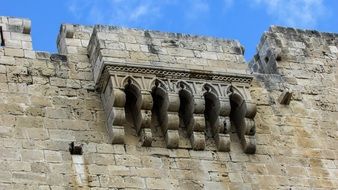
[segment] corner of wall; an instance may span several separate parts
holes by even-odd
[[[92,26],[88,26],[69,24],[63,24],[60,26],[60,30],[57,39],[57,44],[58,52],[61,54],[80,54],[82,55],[87,54],[87,48],[91,34],[92,34],[93,28]]]
[[[35,58],[35,54],[33,51],[31,34],[31,21],[28,19],[11,17],[1,16],[0,19],[0,42],[1,46],[0,48],[3,48],[5,57],[6,56],[21,57],[31,58]]]

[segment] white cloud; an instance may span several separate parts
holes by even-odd
[[[85,20],[94,23],[108,23],[119,24],[123,25],[141,22],[150,21],[157,18],[161,16],[161,12],[159,11],[163,6],[169,2],[166,0],[161,1],[143,0],[86,0],[71,0],[67,5],[68,7],[68,11],[77,19]]]
[[[141,25],[147,27],[147,25],[157,22],[161,22],[166,19],[168,21],[172,18],[172,13],[178,18],[186,21],[188,25],[191,24],[198,23],[200,19],[210,17],[212,8],[221,9],[225,10],[233,6],[234,0],[220,0],[222,7],[213,7],[212,1],[206,0],[70,0],[67,4],[68,10],[76,19],[97,24],[103,23],[107,24],[128,25]],[[175,23],[175,20],[171,21]]]
[[[130,19],[132,20],[136,20],[144,15],[145,15],[150,11],[148,6],[146,5],[141,5],[137,7],[136,7],[134,11],[134,13],[133,11],[130,15]]]
[[[315,27],[318,23],[318,21],[324,17],[328,8],[325,6],[323,0],[254,0],[255,5],[263,5],[269,15],[275,17],[278,21],[290,26],[303,27]]]
[[[210,9],[208,2],[203,0],[190,0],[188,3],[188,5],[185,14],[185,18],[189,20],[192,20],[197,19],[208,14]]]

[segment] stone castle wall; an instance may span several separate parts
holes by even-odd
[[[0,189],[146,189],[311,189],[335,189],[338,185],[338,152],[337,145],[338,109],[337,34],[298,30],[281,27],[272,27],[262,37],[257,54],[250,63],[246,64],[243,57],[244,49],[237,41],[195,36],[102,26],[86,26],[66,24],[61,26],[57,42],[59,54],[33,51],[30,33],[30,20],[0,16],[1,37],[0,61]],[[255,122],[255,133],[246,134],[255,138],[255,153],[246,155],[240,130],[233,127],[227,132],[214,134],[228,140],[230,149],[220,149],[214,135],[209,134],[194,128],[189,132],[188,127],[180,124],[178,128],[167,128],[153,127],[141,127],[140,131],[128,122],[123,123],[123,132],[120,136],[121,127],[114,128],[120,102],[114,103],[109,101],[119,96],[107,92],[109,85],[114,88],[122,76],[129,76],[131,71],[114,72],[117,66],[127,68],[144,68],[138,72],[156,68],[162,72],[167,70],[167,75],[145,75],[131,74],[136,82],[151,81],[152,77],[177,79],[168,70],[185,74],[180,77],[187,85],[202,89],[206,80],[213,86],[217,84],[222,91],[228,92],[230,86],[238,87],[238,94],[245,94],[247,106],[253,101],[257,107],[257,114],[246,118]],[[83,146],[83,155],[71,155],[69,149],[70,142]],[[197,107],[204,104],[199,96],[202,92],[196,89],[193,98]],[[204,116],[196,108],[193,114],[197,124]],[[233,113],[228,112],[218,118],[235,121]],[[168,107],[168,114],[180,119],[178,111],[172,111]],[[172,100],[168,99],[169,104],[178,106],[182,99]],[[177,138],[177,146],[167,148],[170,143]],[[148,90],[141,87],[143,100],[150,96],[142,93]],[[123,141],[114,141],[117,133]],[[140,107],[142,115],[147,106]],[[196,131],[198,141],[192,138]],[[228,104],[233,101],[220,99]],[[205,140],[203,150],[200,144]]]

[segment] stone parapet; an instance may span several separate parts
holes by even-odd
[[[94,69],[94,79],[97,84],[105,65],[114,64],[128,65],[130,63],[159,68],[174,68],[188,70],[199,70],[213,72],[222,72],[246,74],[246,67],[243,55],[244,49],[238,41],[212,38],[208,37],[194,36],[176,33],[169,33],[153,31],[104,26],[98,25],[94,29],[88,48],[88,52]]]

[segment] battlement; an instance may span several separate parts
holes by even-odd
[[[268,31],[264,33],[257,48],[257,53],[254,57],[250,64],[253,71],[261,73],[268,73],[273,74],[277,72],[278,65],[277,62],[300,62],[304,61],[305,57],[312,57],[313,59],[322,57],[323,55],[330,56],[333,58],[335,58],[338,51],[337,47],[338,41],[338,34],[334,33],[319,32],[314,30],[305,30],[286,27],[276,26],[271,26]]]
[[[93,53],[95,45],[90,45],[90,41],[95,44],[97,40],[102,41],[97,45],[110,51],[142,52],[147,57],[147,53],[154,54],[151,59],[142,60],[146,62],[184,65],[190,63],[189,68],[204,69],[202,65],[207,65],[208,68],[222,64],[226,67],[220,67],[236,70],[236,67],[243,67],[239,64],[232,68],[230,63],[246,63],[243,57],[244,51],[244,47],[236,40],[230,40],[218,38],[177,33],[164,32],[125,28],[116,26],[102,26],[104,25],[89,26],[73,24],[62,24],[57,38],[57,49],[60,54],[80,54],[85,55]],[[271,26],[268,31],[264,33],[257,47],[261,56],[267,58],[264,54],[267,45],[277,47],[289,47],[291,44],[283,43],[278,38],[286,38],[294,43],[303,43],[304,47],[313,49],[318,46],[317,42],[312,39],[316,39],[327,44],[331,44],[330,51],[336,51],[334,46],[338,34],[334,33],[321,32],[313,30],[305,30],[287,27],[277,26]],[[9,17],[1,16],[0,21],[1,35],[0,42],[1,46],[7,47],[7,54],[12,55],[31,58],[35,57],[32,45],[31,33],[31,20],[24,18]],[[129,62],[133,61],[134,55],[130,55],[131,57],[123,62]],[[120,42],[114,47],[109,47],[114,42]],[[278,54],[279,49],[275,48],[275,54]],[[241,73],[242,68],[236,71]],[[97,36],[98,32],[102,36]],[[12,49],[23,49],[21,50],[14,50]],[[137,48],[134,46],[141,46]],[[182,55],[186,52],[188,54]]]
[[[11,17],[2,17],[4,16],[0,17],[0,43],[2,47],[6,47],[5,51],[5,55],[13,56],[18,57],[25,57],[34,58],[35,56],[33,51],[31,35],[30,36],[31,28],[31,21],[28,19],[23,19]]]

